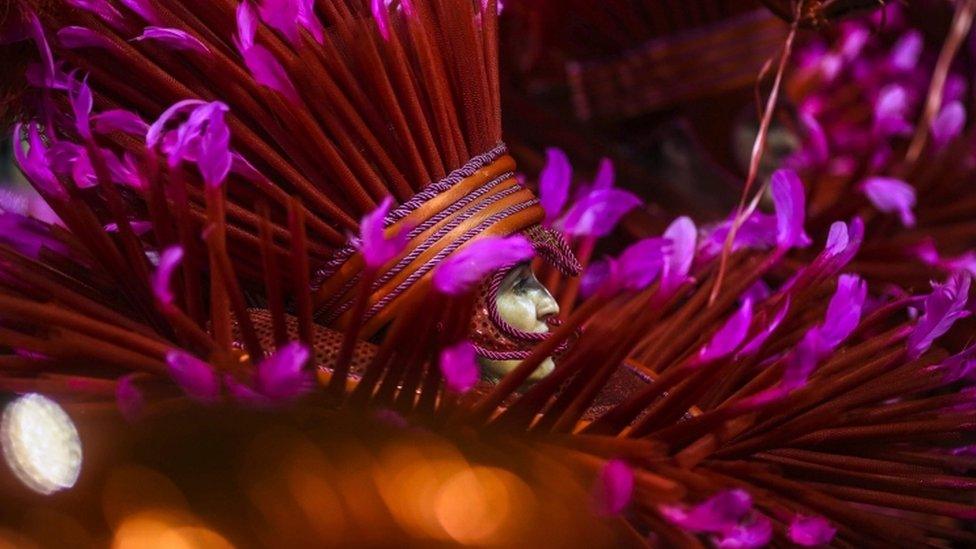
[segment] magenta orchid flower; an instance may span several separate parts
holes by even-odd
[[[370,5],[372,14],[380,34],[385,41],[389,41],[390,37],[390,21],[386,0],[371,0]]]
[[[144,136],[149,129],[149,125],[133,112],[122,109],[114,109],[95,114],[91,119],[94,131],[101,134],[105,134],[118,131],[132,135]]]
[[[273,54],[264,47],[256,43],[254,39],[258,22],[249,1],[244,1],[238,6],[237,15],[238,32],[235,42],[247,68],[256,82],[281,94],[293,103],[301,103],[300,96],[285,69]]]
[[[508,237],[488,236],[475,240],[441,262],[435,269],[433,275],[433,283],[435,288],[442,293],[449,295],[459,295],[469,291],[490,273],[530,259],[534,256],[534,248],[530,241],[522,235],[513,235]]]
[[[916,358],[925,353],[931,346],[933,342],[947,332],[957,320],[969,316],[970,312],[966,309],[969,293],[971,278],[968,273],[955,273],[945,284],[933,284],[933,292],[924,300],[924,312],[909,335],[907,343],[910,357]]]
[[[752,303],[751,299],[745,299],[739,309],[729,317],[725,323],[700,350],[695,360],[696,364],[706,364],[723,358],[734,352],[744,341],[748,333],[752,320]]]
[[[310,357],[310,352],[307,346],[297,341],[293,341],[281,347],[259,363],[256,368],[256,381],[255,386],[259,392],[275,402],[290,401],[312,390],[314,383],[311,373],[304,367]]]
[[[937,116],[932,120],[931,127],[931,134],[933,143],[937,149],[941,149],[960,134],[965,125],[966,119],[966,110],[961,101],[955,100],[942,107]]]
[[[607,189],[593,189],[574,203],[566,213],[555,225],[566,234],[577,236],[586,235],[601,237],[609,234],[622,217],[642,203],[638,197],[627,191],[614,188]]]
[[[886,213],[897,213],[904,227],[915,227],[915,217],[913,211],[916,201],[915,189],[910,184],[898,179],[886,177],[870,177],[861,184],[861,190],[872,204],[880,211]]]
[[[592,497],[594,509],[597,515],[606,517],[619,515],[627,506],[633,496],[635,485],[635,477],[633,469],[624,461],[620,459],[613,459],[606,462],[600,471],[599,476],[592,490]]]
[[[465,340],[446,348],[441,351],[438,365],[444,378],[446,387],[452,392],[462,394],[466,393],[472,389],[480,378],[480,371],[477,364],[475,346],[469,341]]]
[[[665,231],[663,237],[671,242],[668,254],[664,255],[661,276],[661,293],[669,293],[686,281],[694,258],[697,246],[697,230],[694,223],[689,217],[683,216],[673,221]]]
[[[764,516],[756,514],[749,519],[725,531],[721,537],[715,541],[719,549],[754,549],[766,546],[772,538],[773,530],[771,521]]]
[[[407,242],[407,231],[399,230],[388,237],[385,226],[387,217],[393,205],[393,200],[392,196],[387,196],[375,210],[363,216],[360,225],[360,234],[356,244],[363,256],[366,266],[371,269],[377,269],[398,255],[404,248]]]
[[[545,219],[543,223],[547,226],[551,226],[560,216],[567,201],[572,180],[572,167],[565,153],[557,148],[549,148],[545,150],[547,160],[539,178],[539,195],[540,203],[545,213]]]

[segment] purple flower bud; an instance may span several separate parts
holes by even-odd
[[[734,352],[745,339],[752,321],[752,300],[746,299],[735,313],[729,317],[724,325],[714,334],[709,342],[701,348],[696,359],[696,364],[706,364],[723,358]]]
[[[690,508],[674,505],[660,505],[659,509],[663,517],[672,523],[690,532],[697,533],[721,533],[735,528],[741,520],[752,507],[752,498],[746,491],[739,489],[734,489],[718,493],[704,502]]]
[[[770,520],[764,516],[760,515],[756,515],[751,520],[735,526],[724,533],[717,543],[719,549],[753,549],[766,546],[772,538],[772,524]]]
[[[861,184],[861,190],[873,205],[880,211],[887,213],[897,213],[904,227],[914,227],[915,219],[913,211],[916,201],[916,195],[914,187],[901,180],[887,177],[870,177]]]
[[[965,308],[968,300],[971,278],[968,273],[955,273],[945,284],[933,284],[933,292],[924,299],[924,312],[909,335],[907,343],[909,355],[913,359],[919,357],[927,351],[935,340],[947,332],[957,320],[965,317],[971,314]]]
[[[557,148],[548,148],[546,152],[547,160],[539,179],[539,200],[545,212],[544,224],[549,227],[558,219],[566,203],[572,178],[572,168],[567,157],[563,151]]]
[[[480,377],[480,372],[476,360],[476,355],[474,345],[466,340],[442,350],[438,364],[445,381],[446,388],[451,391],[462,394],[468,392],[476,384]]]
[[[189,397],[202,402],[209,403],[215,402],[219,399],[221,387],[220,380],[217,374],[209,364],[181,350],[174,349],[167,352],[166,359],[171,377]]]
[[[819,546],[828,544],[834,537],[836,533],[836,528],[833,528],[827,520],[821,517],[809,517],[800,515],[796,515],[790,523],[788,531],[789,539],[794,543],[801,546]]]
[[[143,394],[135,385],[133,379],[134,375],[128,375],[119,379],[117,384],[115,393],[117,406],[121,414],[125,420],[131,423],[136,421],[141,418],[145,405],[145,400]]]
[[[170,287],[173,273],[182,260],[184,252],[181,246],[173,246],[164,250],[160,255],[159,263],[151,281],[151,285],[153,293],[159,303],[165,306],[172,306],[174,300],[174,296]]]
[[[629,503],[634,493],[635,479],[633,470],[625,461],[618,459],[613,459],[606,462],[601,471],[592,491],[592,497],[594,509],[597,514],[605,517],[619,515]]]
[[[804,247],[810,244],[811,240],[804,231],[805,213],[805,200],[804,187],[797,174],[792,170],[782,169],[776,171],[771,177],[771,191],[774,204],[777,223],[777,245],[783,250],[798,247]]]
[[[966,122],[966,109],[960,101],[953,101],[944,106],[931,124],[931,133],[934,145],[938,148],[941,149],[960,134]]]
[[[210,50],[207,46],[194,36],[187,32],[179,29],[165,27],[149,26],[144,29],[141,35],[133,39],[134,41],[150,40],[159,42],[175,50],[189,51],[193,51],[204,54],[209,54]]]
[[[459,295],[471,290],[489,274],[500,269],[505,268],[530,259],[534,256],[534,247],[523,235],[514,235],[509,237],[489,236],[475,240],[441,262],[435,269],[433,275],[433,283],[435,288],[442,293],[449,295]]]
[[[95,131],[101,134],[111,133],[117,131],[133,135],[144,136],[149,129],[149,125],[133,112],[121,109],[115,109],[104,111],[93,116],[91,120]]]
[[[309,371],[303,368],[310,358],[309,348],[299,342],[291,342],[283,346],[257,365],[256,384],[260,392],[275,401],[285,401],[292,400],[310,391],[313,386],[313,380]]]
[[[665,255],[661,278],[661,291],[666,293],[674,290],[686,280],[694,258],[697,244],[697,230],[693,222],[690,218],[683,216],[673,221],[665,231],[663,237],[671,241],[670,251]]]
[[[407,242],[407,232],[401,230],[387,238],[385,229],[386,219],[392,207],[393,201],[392,196],[387,196],[377,208],[363,217],[360,224],[360,235],[357,243],[357,247],[363,255],[366,266],[372,269],[377,269],[398,255],[404,248]]]
[[[574,235],[604,236],[610,233],[621,218],[631,210],[639,206],[642,202],[638,197],[627,191],[614,188],[592,190],[572,205],[564,217],[557,223],[557,227],[567,234]]]
[[[57,35],[58,41],[63,47],[68,49],[85,48],[100,48],[107,49],[111,47],[112,43],[106,37],[87,27],[75,26],[68,26],[59,29]]]
[[[236,402],[245,406],[255,408],[271,408],[275,403],[272,399],[256,390],[252,387],[239,381],[232,376],[228,374],[223,377],[224,385],[231,398]]]

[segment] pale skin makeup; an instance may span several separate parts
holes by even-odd
[[[545,320],[559,313],[558,303],[544,286],[537,280],[529,264],[523,264],[512,269],[502,281],[496,299],[496,304],[499,315],[505,322],[518,329],[526,332],[541,333],[549,333],[549,326]],[[519,365],[520,360],[489,360],[480,358],[481,365],[489,377],[499,379]],[[552,357],[547,357],[528,379],[529,383],[537,381],[552,372],[555,367]]]

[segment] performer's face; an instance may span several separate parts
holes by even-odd
[[[497,294],[496,303],[499,316],[510,325],[522,331],[536,333],[545,333],[549,331],[549,326],[545,320],[559,313],[559,306],[553,297],[534,275],[529,264],[514,267],[504,278]],[[489,377],[500,378],[519,365],[519,360],[498,360],[480,359]],[[554,369],[554,363],[551,357],[547,357],[529,378],[529,382],[539,380]]]

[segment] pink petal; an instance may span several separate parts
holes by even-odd
[[[15,125],[12,140],[14,157],[19,167],[31,182],[44,192],[59,198],[66,198],[66,193],[51,169],[47,156],[48,151],[40,135],[37,124],[31,122],[28,127],[28,150],[26,154],[22,146],[23,125],[19,124]]]
[[[386,219],[393,205],[393,196],[387,196],[377,208],[363,217],[360,224],[360,234],[357,246],[363,255],[367,267],[377,269],[395,257],[403,251],[407,241],[406,231],[399,231],[388,238],[386,234]]]
[[[661,278],[661,292],[670,292],[686,280],[694,258],[697,244],[697,230],[693,222],[689,217],[683,216],[673,221],[665,231],[663,237],[671,241],[670,252],[665,255]]]
[[[902,180],[886,177],[870,177],[861,184],[861,190],[869,200],[879,211],[887,213],[898,213],[902,224],[906,227],[912,227],[916,224],[913,211],[916,201],[916,195],[914,187]]]
[[[907,343],[910,357],[914,359],[925,353],[935,340],[947,332],[957,320],[965,317],[971,314],[965,308],[968,300],[971,277],[966,273],[955,273],[946,283],[934,285],[933,292],[924,300],[924,312],[909,335]]]
[[[244,0],[239,5],[236,14],[236,19],[238,31],[236,41],[238,50],[242,52],[253,47],[258,22],[257,17],[249,0]]]
[[[100,134],[112,133],[117,131],[133,135],[144,136],[150,127],[136,113],[122,109],[113,109],[96,114],[92,118],[93,129]]]
[[[659,505],[659,510],[664,518],[676,525],[690,532],[699,533],[722,533],[736,527],[741,519],[752,507],[752,498],[746,491],[739,489],[734,489],[719,493],[702,503],[690,508],[673,505]]]
[[[618,459],[608,460],[602,468],[598,479],[593,489],[593,501],[596,513],[601,516],[614,516],[620,514],[630,502],[634,492],[635,482],[634,472],[625,461]]]
[[[170,374],[173,379],[189,397],[202,402],[212,403],[219,399],[221,386],[219,377],[212,367],[207,363],[181,350],[174,349],[167,352],[166,359]]]
[[[211,187],[217,187],[224,181],[230,171],[232,164],[232,154],[230,148],[230,131],[225,121],[226,106],[221,103],[219,108],[213,109],[206,128],[203,132],[200,141],[200,148],[197,162],[205,184]]]
[[[120,12],[106,0],[67,0],[68,4],[80,9],[87,11],[95,15],[118,30],[125,28],[125,20]]]
[[[159,143],[163,136],[167,125],[176,117],[199,106],[207,104],[206,102],[196,99],[187,99],[175,103],[165,110],[155,122],[148,129],[146,135],[146,144],[148,148],[153,148]]]
[[[134,382],[134,375],[128,375],[119,379],[116,389],[116,400],[118,408],[124,419],[129,422],[134,422],[141,418],[145,407],[145,399],[142,393],[137,387]]]
[[[161,20],[149,0],[119,0],[119,2],[133,12],[141,17],[144,21],[153,25],[160,25]]]
[[[75,26],[68,26],[59,29],[57,35],[59,43],[65,48],[71,49],[82,48],[100,48],[107,49],[112,47],[112,43],[106,37],[87,27]]]
[[[617,261],[610,257],[590,263],[582,276],[580,286],[580,295],[584,298],[588,298],[603,289],[609,294],[619,289],[619,267]]]
[[[545,212],[545,225],[550,226],[559,218],[566,203],[572,178],[572,168],[567,157],[563,151],[557,148],[547,148],[546,153],[547,160],[539,178],[539,196],[540,202]]]
[[[837,288],[828,305],[823,325],[818,330],[821,341],[826,347],[822,352],[826,353],[836,348],[852,333],[859,323],[867,294],[867,284],[856,275],[849,274],[839,276]]]
[[[180,29],[164,27],[149,26],[144,29],[142,34],[132,40],[139,41],[147,40],[159,42],[175,50],[190,51],[206,54],[210,53],[209,48],[193,35]]]
[[[777,245],[783,249],[808,246],[811,241],[804,230],[805,214],[805,193],[803,185],[798,176],[793,170],[782,169],[776,171],[771,178],[771,192],[774,203],[777,222]]]
[[[291,342],[277,350],[257,366],[257,387],[261,393],[276,401],[291,400],[310,391],[313,386],[313,380],[309,371],[304,368],[310,357],[310,350],[300,342]]]
[[[173,246],[164,250],[160,255],[159,263],[151,281],[151,285],[154,295],[159,303],[165,306],[171,306],[174,301],[174,296],[171,290],[171,280],[173,273],[181,262],[184,254],[182,247],[178,246]]]
[[[592,189],[608,189],[614,187],[615,173],[613,162],[608,158],[602,158],[599,164],[597,173],[592,184]]]
[[[770,520],[764,516],[760,515],[756,515],[751,521],[736,526],[728,530],[724,534],[718,541],[718,547],[721,549],[753,549],[766,546],[772,538],[772,524]]]
[[[91,139],[90,121],[90,117],[93,104],[93,98],[91,90],[85,79],[79,82],[73,82],[69,88],[69,98],[75,119],[75,126],[78,132],[84,139]]]
[[[810,517],[798,515],[793,518],[788,529],[789,538],[792,542],[802,546],[818,546],[828,544],[834,537],[836,533],[836,528],[832,527],[828,521],[821,517]]]
[[[746,299],[740,307],[712,337],[710,341],[700,349],[696,362],[700,364],[708,363],[725,357],[734,352],[745,339],[752,321],[752,303],[751,299]]]
[[[375,20],[379,31],[382,37],[385,41],[389,41],[390,37],[390,24],[389,15],[385,0],[371,0],[370,5],[374,20]]]
[[[293,103],[300,103],[300,97],[285,69],[270,51],[257,43],[241,52],[246,66],[254,78],[256,82],[280,93]]]
[[[571,235],[585,235],[601,237],[610,233],[621,218],[631,210],[639,206],[642,202],[638,197],[627,191],[614,188],[592,190],[572,205],[567,213],[557,224],[562,231]]]
[[[966,109],[960,101],[953,101],[943,107],[937,116],[932,122],[931,127],[932,140],[937,148],[942,148],[959,135],[964,127],[966,120]]]
[[[496,271],[530,259],[534,256],[534,247],[523,235],[514,235],[509,237],[489,236],[475,240],[441,262],[435,269],[433,275],[433,285],[439,291],[448,295],[459,295],[471,290],[489,274]]]
[[[631,290],[640,290],[651,284],[660,272],[664,263],[665,252],[670,250],[670,241],[664,238],[646,238],[631,245],[622,253],[617,261],[618,270],[616,274],[619,282],[624,288]]]
[[[910,30],[903,35],[895,44],[892,49],[890,60],[892,66],[903,71],[909,71],[915,68],[918,62],[924,46],[924,41],[920,32],[916,30]]]
[[[736,357],[743,357],[752,355],[759,351],[765,342],[775,331],[781,323],[789,309],[790,305],[790,299],[786,298],[783,304],[774,315],[771,321],[764,325],[762,329],[738,351]]]
[[[442,350],[438,364],[445,381],[446,388],[456,393],[464,394],[474,387],[480,378],[480,372],[476,360],[475,348],[470,341],[466,340]]]

